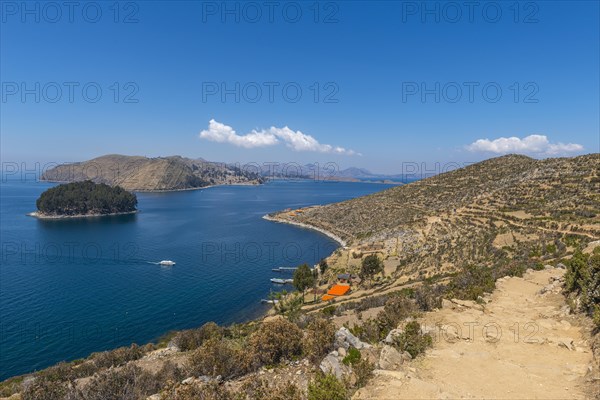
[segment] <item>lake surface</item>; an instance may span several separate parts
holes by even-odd
[[[314,264],[337,248],[337,243],[318,232],[263,220],[262,215],[278,210],[340,201],[382,190],[391,185],[364,183],[303,181],[275,181],[261,186],[224,186],[192,191],[138,194],[140,213],[134,215],[68,220],[39,220],[25,215],[35,209],[35,201],[42,192],[55,184],[35,182],[8,181],[0,183],[0,240],[2,245],[0,271],[0,379],[46,367],[60,361],[86,357],[91,353],[134,343],[142,344],[155,340],[169,331],[197,327],[208,321],[226,324],[248,320],[258,316],[267,309],[259,300],[282,288],[269,282],[270,278],[283,276],[270,269],[282,266],[295,266],[302,263]],[[165,259],[175,260],[176,265],[168,267],[152,264]]]

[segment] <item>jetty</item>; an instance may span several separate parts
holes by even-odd
[[[298,268],[296,267],[281,267],[277,268],[273,268],[272,271],[276,272],[293,271],[294,271]]]

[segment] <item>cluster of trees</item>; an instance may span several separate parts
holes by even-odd
[[[104,214],[136,211],[137,199],[135,194],[129,192],[118,186],[112,187],[105,184],[97,184],[88,180],[86,181],[64,184],[48,189],[40,196],[36,202],[36,206],[41,213],[49,215],[70,215],[93,214]]]

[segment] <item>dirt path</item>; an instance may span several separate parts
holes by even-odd
[[[564,297],[560,293],[560,283],[548,286],[550,280],[563,278],[564,270],[552,269],[528,273],[522,278],[506,278],[498,281],[497,288],[484,306],[469,302],[462,302],[463,306],[447,302],[442,309],[423,316],[423,323],[430,327],[441,326],[433,331],[435,335],[433,348],[427,351],[426,355],[403,365],[399,371],[375,370],[376,375],[368,385],[356,393],[354,399],[443,399],[475,398],[496,399],[585,399],[585,376],[592,359],[592,352],[576,319],[566,313]],[[546,286],[550,290],[540,295],[540,290]]]

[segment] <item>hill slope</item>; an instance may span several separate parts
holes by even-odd
[[[536,160],[523,156],[511,155],[488,160],[454,171],[366,196],[339,203],[306,209],[292,219],[329,230],[345,239],[357,241],[388,238],[404,231],[432,216],[469,206],[482,212],[506,212],[522,210],[535,217],[548,217],[553,214],[552,220],[562,220],[571,225],[589,221],[584,217],[587,211],[600,213],[600,154],[591,154],[575,158],[563,158]]]
[[[111,185],[118,185],[127,190],[142,191],[154,191],[191,189],[220,184],[253,184],[262,183],[262,179],[257,174],[241,170],[237,168],[220,163],[208,162],[201,159],[189,159],[178,156],[150,158],[140,156],[106,155],[88,161],[61,165],[46,171],[42,176],[41,180],[67,182],[91,180],[97,183],[103,183]]]

